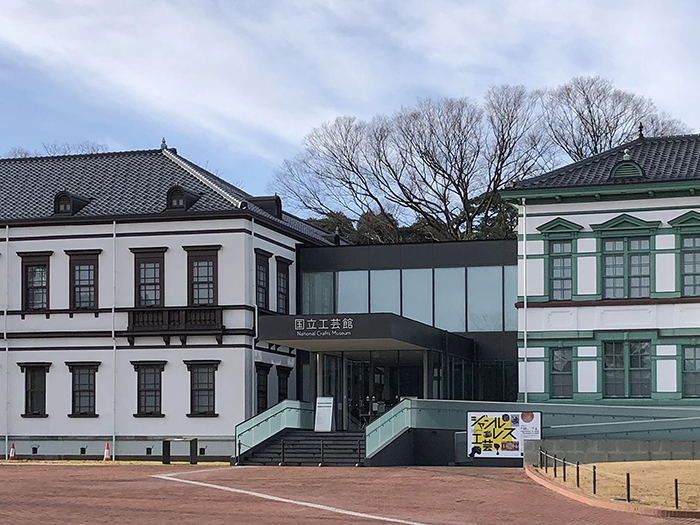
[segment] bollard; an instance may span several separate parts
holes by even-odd
[[[679,503],[678,484],[678,479],[674,479],[674,486],[675,504],[675,508],[678,509],[679,509]]]
[[[593,466],[592,484],[593,488],[593,493],[595,496],[596,492],[596,466]]]
[[[190,439],[190,464],[192,465],[196,465],[198,461],[198,440],[197,438],[194,438]]]
[[[629,503],[631,501],[630,490],[630,473],[626,473],[626,501]]]
[[[566,460],[564,457],[562,460],[562,476],[563,482],[566,482]]]
[[[576,463],[576,482],[577,488],[580,488],[580,477],[579,475],[580,465],[578,460]]]
[[[171,460],[171,442],[168,440],[163,440],[162,443],[162,464],[170,464]]]
[[[553,471],[554,478],[557,478],[557,458],[556,453],[553,457],[553,467],[554,473]]]

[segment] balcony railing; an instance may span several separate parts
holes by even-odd
[[[132,333],[169,333],[178,334],[219,332],[223,330],[222,307],[212,307],[198,306],[196,307],[160,307],[134,308],[128,312],[128,331]]]

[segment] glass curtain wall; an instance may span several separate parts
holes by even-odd
[[[494,266],[490,267],[458,267],[446,268],[367,270],[303,273],[302,278],[302,314],[312,314],[393,313],[452,332],[484,332],[517,331],[517,266]]]

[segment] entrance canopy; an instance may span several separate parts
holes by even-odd
[[[474,344],[472,340],[392,313],[373,313],[369,314],[327,314],[284,316],[260,316],[259,321],[259,336],[260,340],[273,344],[315,352],[369,351],[393,350],[435,350],[474,359]]]

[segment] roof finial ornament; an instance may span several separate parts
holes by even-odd
[[[629,149],[625,149],[624,151],[623,160],[625,161],[627,161],[631,160],[631,157],[629,153]]]
[[[163,137],[160,147],[161,150],[164,150],[168,148],[166,141],[167,140]]]
[[[644,127],[642,122],[640,121],[638,129],[639,134],[638,138],[641,139],[645,138],[644,137],[643,128]]]

